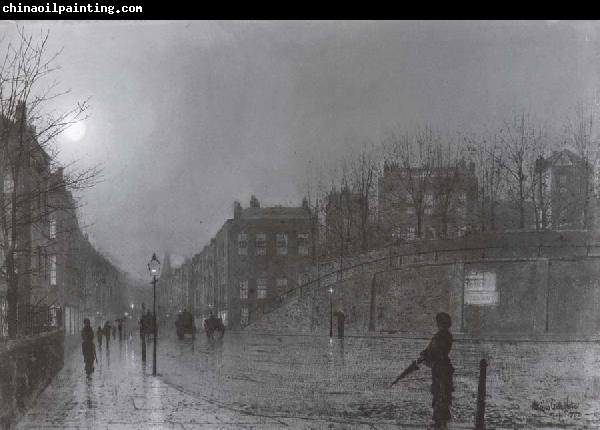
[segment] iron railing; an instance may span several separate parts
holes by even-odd
[[[19,304],[17,307],[16,324],[16,333],[17,337],[32,336],[62,328],[62,308],[54,306],[45,306],[25,304]],[[0,298],[0,340],[5,340],[9,338],[8,304],[6,298]]]

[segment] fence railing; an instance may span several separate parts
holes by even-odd
[[[54,306],[44,306],[25,304],[20,304],[17,306],[16,325],[16,333],[17,337],[31,336],[58,329],[62,327],[62,308]],[[5,340],[9,338],[8,304],[5,298],[0,298],[0,340]]]

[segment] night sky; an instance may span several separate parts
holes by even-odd
[[[381,142],[391,131],[427,124],[445,131],[467,133],[492,129],[516,112],[526,110],[556,129],[577,103],[599,101],[598,73],[600,69],[599,24],[558,22],[496,23],[430,22],[22,22],[28,32],[50,29],[51,50],[64,49],[57,62],[62,68],[53,76],[72,91],[53,107],[61,110],[84,98],[91,97],[90,117],[85,123],[87,131],[81,140],[59,139],[60,157],[66,164],[76,159],[80,168],[101,163],[104,169],[104,181],[82,195],[81,220],[94,243],[129,273],[146,277],[146,264],[154,251],[160,256],[168,249],[177,259],[197,253],[231,213],[233,200],[239,199],[245,207],[252,193],[264,204],[300,204],[309,160],[326,168],[362,146]],[[15,23],[3,23],[1,31],[8,41],[14,33]]]

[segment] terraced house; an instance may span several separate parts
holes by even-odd
[[[236,327],[245,326],[252,320],[261,316],[265,303],[298,286],[308,282],[311,260],[311,224],[310,210],[306,204],[296,207],[261,207],[259,201],[253,196],[248,207],[243,209],[239,202],[234,202],[234,217],[227,220],[208,245],[192,259],[193,265],[193,293],[197,316],[206,316],[211,312],[222,317],[226,325]]]

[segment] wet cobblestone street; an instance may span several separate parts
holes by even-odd
[[[86,378],[78,348],[66,358],[65,368],[39,398],[36,404],[19,423],[18,429],[66,428],[115,429],[248,428],[426,428],[430,420],[429,370],[424,368],[392,388],[388,384],[418,353],[427,341],[392,338],[347,338],[343,341],[321,337],[260,335],[228,332],[223,341],[208,341],[204,336],[180,341],[169,337],[159,339],[158,377],[152,377],[152,349],[150,343],[146,368],[141,364],[139,337],[123,343],[112,342],[109,355],[104,348],[92,378]],[[456,342],[451,355],[456,370],[452,428],[473,428],[479,358],[487,358],[490,363],[488,371],[487,428],[598,428],[600,424],[600,380],[598,374],[600,350],[597,344],[561,343],[486,343]]]

